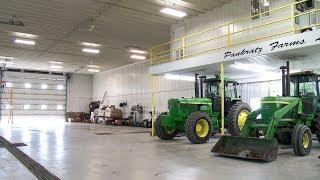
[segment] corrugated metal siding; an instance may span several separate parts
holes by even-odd
[[[145,116],[149,113],[150,109],[151,87],[151,78],[148,72],[149,63],[140,63],[124,67],[105,72],[95,74],[93,78],[93,100],[102,100],[105,90],[107,93],[105,104],[118,106],[122,102],[128,101],[128,107],[124,109],[127,114],[131,106],[139,103],[145,108]],[[194,97],[194,83],[192,82],[175,80],[168,80],[160,76],[156,78],[156,114],[167,110],[167,103],[168,99],[176,97]],[[281,95],[281,80],[274,80],[276,81],[271,81],[247,83],[240,84],[238,91],[243,100],[249,104],[251,104],[250,100],[258,99],[267,96],[274,96]]]
[[[131,106],[140,103],[144,107],[145,111],[145,115],[148,116],[150,109],[151,85],[151,78],[148,72],[149,64],[146,62],[136,64],[116,69],[106,72],[98,73],[94,75],[93,82],[93,100],[102,100],[105,91],[107,91],[107,95],[106,99],[105,104],[118,106],[119,103],[127,101],[129,106],[124,110],[127,114]],[[156,109],[157,113],[162,112],[167,110],[167,103],[168,99],[175,97],[190,97],[194,96],[194,83],[185,81],[173,80],[168,80],[163,77],[156,77],[156,89],[157,93],[156,98]]]
[[[239,93],[241,96],[244,102],[249,103],[247,104],[252,104],[251,100],[254,99],[261,98],[267,96],[281,96],[282,93],[281,80],[275,80],[275,81],[255,82],[250,83],[246,83],[240,84],[239,89]]]
[[[92,75],[78,74],[72,74],[67,84],[68,95],[67,98],[67,112],[88,112],[89,110],[89,105],[91,101],[92,91],[92,80],[93,76]]]

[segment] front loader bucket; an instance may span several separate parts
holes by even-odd
[[[211,152],[212,152],[218,155],[250,159],[268,161],[273,161],[277,159],[278,145],[278,143],[276,139],[271,140],[245,137],[227,136],[222,136],[212,149]]]

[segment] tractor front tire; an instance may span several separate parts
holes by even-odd
[[[295,127],[292,137],[292,141],[293,149],[296,155],[301,156],[305,156],[309,154],[311,150],[312,146],[312,135],[311,131],[307,126],[303,125],[299,125]]]
[[[247,116],[248,116],[251,111],[251,109],[249,105],[243,102],[239,101],[232,105],[228,112],[226,126],[229,133],[233,136],[238,136],[241,134],[241,130],[243,127],[246,121]]]
[[[193,112],[188,118],[185,124],[185,129],[188,140],[194,144],[202,144],[207,142],[212,134],[211,120],[209,116],[204,112],[199,111],[197,112]]]
[[[177,135],[177,131],[173,129],[169,130],[165,128],[165,127],[161,125],[161,117],[162,115],[166,115],[166,113],[162,113],[156,118],[155,123],[155,133],[157,136],[158,137],[162,140],[170,140],[175,139],[173,138]]]

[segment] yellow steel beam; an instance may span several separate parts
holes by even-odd
[[[151,119],[152,123],[151,136],[154,137],[155,137],[155,126],[154,128],[155,124],[155,101],[156,91],[155,93],[156,87],[156,77],[157,76],[153,75],[152,74],[151,79],[152,90],[151,95],[151,101],[150,105],[151,111]]]
[[[224,109],[225,105],[224,103],[225,97],[225,91],[224,74],[224,63],[223,60],[220,64],[220,70],[221,86],[220,90],[221,98],[221,135],[224,135],[225,128],[224,123],[225,125],[225,117],[224,113],[225,113]]]

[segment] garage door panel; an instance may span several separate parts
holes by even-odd
[[[49,90],[35,89],[21,89],[13,88],[12,93],[15,94],[33,94],[38,95],[36,94],[45,95],[59,95],[64,96],[66,95],[66,91]],[[9,94],[10,93],[10,89],[6,88],[5,87],[4,92],[5,94]]]
[[[65,80],[65,76],[63,75],[46,74],[38,73],[21,72],[5,71],[4,74],[4,78],[10,77],[11,79],[12,77],[19,78],[23,78],[36,79],[34,78],[41,79],[54,79]]]
[[[62,100],[65,101],[66,99],[66,97],[62,95],[42,95],[26,94],[13,94],[13,99],[24,100],[31,100],[29,101],[36,100],[49,100],[47,101],[54,100],[60,100],[58,101]],[[3,95],[2,98],[9,98],[9,97],[8,93],[7,95]]]
[[[29,111],[25,110],[15,110],[14,112],[14,116],[19,115],[32,115],[36,116],[41,115],[48,115],[61,116],[65,116],[65,112],[63,111],[44,111],[28,110]],[[7,115],[8,113],[8,111],[4,110],[2,112],[3,115]]]
[[[66,109],[66,99],[67,94],[66,87],[66,77],[63,75],[39,74],[26,72],[18,72],[4,71],[3,77],[3,81],[10,82],[9,87],[4,87],[4,93],[1,94],[2,102],[1,110],[4,115],[8,114],[10,106],[9,105],[11,100],[12,102],[13,112],[14,116],[17,115],[29,115],[40,116],[53,115],[64,116]],[[26,86],[25,83],[29,83],[31,85]],[[12,89],[12,99],[10,97],[11,91]],[[47,86],[43,86],[44,83]]]

